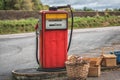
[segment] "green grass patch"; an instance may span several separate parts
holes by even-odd
[[[120,17],[118,16],[101,16],[97,17],[75,17],[74,20],[74,28],[93,28],[100,27],[113,26],[120,26]],[[69,24],[71,22],[69,18]]]
[[[20,33],[30,32],[35,31],[34,27],[38,20],[33,18],[30,18],[28,19],[14,20],[0,20],[0,34],[7,34]]]
[[[74,29],[83,28],[94,28],[99,27],[114,26],[120,26],[120,16],[99,16],[97,17],[74,17]],[[34,27],[35,25],[38,21],[39,20],[34,18],[30,18],[28,19],[12,20],[0,20],[0,34],[7,34],[20,33],[31,32],[35,31]],[[70,28],[71,19],[69,19],[68,21],[68,25]]]

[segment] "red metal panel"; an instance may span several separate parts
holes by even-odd
[[[65,64],[64,64],[66,60],[67,54],[67,36],[68,32],[67,32],[68,30],[67,29],[63,29],[62,31],[62,29],[58,30],[59,29],[55,30],[45,30],[45,21],[46,23],[45,18],[45,14],[48,13],[55,13],[53,12],[58,13],[65,13],[67,12],[54,11],[50,12],[52,11],[47,12],[46,10],[44,13],[44,11],[41,13],[42,17],[42,31],[40,37],[40,45],[39,43],[40,47],[40,54],[39,52],[40,58],[40,62],[42,67],[45,68],[61,68],[65,66]]]
[[[44,42],[45,40],[44,47],[45,51],[44,52],[44,58],[43,58],[45,62],[43,64],[44,67],[47,68],[63,67],[64,67],[64,63],[66,59],[67,51],[67,31],[65,30],[56,30],[54,31],[46,31],[45,34],[45,38]]]

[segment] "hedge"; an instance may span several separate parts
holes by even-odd
[[[0,20],[5,20],[10,19],[8,20],[19,19],[23,19],[24,18],[25,19],[33,17],[33,18],[37,18],[38,20],[39,16],[39,11],[28,11],[14,10],[0,10]],[[85,12],[87,11],[82,11],[80,12],[76,12],[72,13],[74,14],[74,17],[85,17],[89,16],[92,17],[97,15],[101,16],[105,16],[106,13],[104,12],[97,12],[93,11]],[[118,12],[106,12],[111,16],[120,16],[120,11]]]

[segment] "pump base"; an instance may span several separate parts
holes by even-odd
[[[65,69],[61,69],[59,72],[59,68],[57,72],[57,70],[50,72],[49,70],[45,70],[45,68],[43,72],[43,69],[39,68],[40,69],[34,68],[29,68],[31,69],[26,69],[14,70],[12,71],[13,79],[11,80],[39,80],[46,79],[55,78],[66,77],[66,73]],[[49,71],[49,72],[48,73],[48,71]]]
[[[56,72],[65,71],[66,70],[65,66],[64,68],[40,68],[36,69],[39,71],[50,72]]]

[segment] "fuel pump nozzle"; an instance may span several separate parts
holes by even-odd
[[[58,9],[63,8],[70,8],[71,6],[69,4],[65,6],[59,6],[57,7]]]
[[[49,11],[50,10],[56,11],[57,9],[66,8],[71,8],[71,6],[69,5],[65,5],[67,6],[55,6],[49,7]]]

